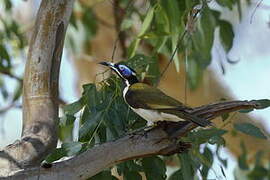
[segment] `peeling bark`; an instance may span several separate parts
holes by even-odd
[[[56,147],[58,137],[57,136],[58,103],[58,83],[59,71],[64,41],[65,33],[73,7],[74,0],[43,0],[40,6],[37,16],[30,44],[25,71],[23,93],[23,130],[21,140],[14,143],[4,148],[4,150],[0,152],[0,176],[8,175],[12,174],[13,171],[30,167],[37,166],[52,149]]]

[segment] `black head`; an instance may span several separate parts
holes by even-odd
[[[117,73],[117,75],[123,79],[127,85],[130,85],[138,82],[138,80],[136,76],[136,72],[131,68],[126,65],[118,63],[114,64],[116,63],[106,62],[103,62],[99,63],[99,64],[110,67],[113,71]]]

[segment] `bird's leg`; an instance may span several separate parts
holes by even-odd
[[[158,127],[159,123],[158,122],[156,123],[152,123],[154,122],[147,121],[147,126],[146,126],[139,128],[127,133],[129,135],[134,135],[139,132],[142,131],[144,131],[140,134],[143,136],[146,136],[147,138],[147,132],[151,130],[156,127]]]

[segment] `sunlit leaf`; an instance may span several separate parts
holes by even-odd
[[[155,8],[151,8],[148,12],[145,18],[144,19],[142,26],[139,33],[138,32],[138,37],[141,37],[147,30],[150,26],[153,19],[154,15]]]

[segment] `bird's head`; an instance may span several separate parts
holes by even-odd
[[[136,72],[131,68],[126,65],[119,63],[104,62],[100,62],[99,64],[110,67],[115,73],[116,71],[116,74],[124,80],[127,85],[130,85],[138,82],[138,80],[136,76]]]

